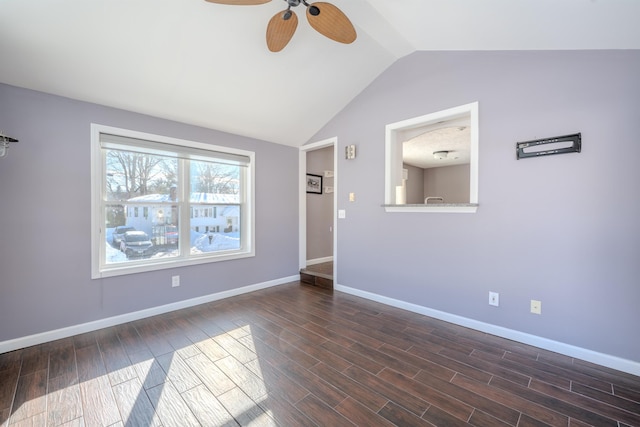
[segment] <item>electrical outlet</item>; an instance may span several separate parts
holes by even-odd
[[[489,305],[495,306],[499,306],[499,293],[495,292],[489,292]]]
[[[172,287],[179,287],[180,285],[180,276],[178,275],[174,276],[172,276]]]
[[[531,313],[536,314],[541,314],[541,301],[535,300],[531,300],[531,304],[530,309]]]

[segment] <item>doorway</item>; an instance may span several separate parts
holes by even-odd
[[[331,272],[330,279],[334,283],[336,274],[336,238],[337,234],[336,225],[336,198],[338,182],[337,165],[337,137],[328,139],[300,147],[299,162],[300,201],[299,206],[299,266],[300,270],[308,270],[313,274],[319,270],[327,274],[327,267]],[[308,193],[307,178],[308,173],[313,181],[314,186]],[[318,183],[322,191],[318,192]]]

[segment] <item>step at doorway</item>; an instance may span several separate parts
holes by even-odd
[[[308,265],[307,267],[300,270],[300,281],[303,283],[327,289],[333,289],[333,262],[325,262],[323,263]]]

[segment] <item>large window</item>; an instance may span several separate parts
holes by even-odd
[[[92,129],[92,277],[96,278],[208,262],[254,256],[253,205],[254,153],[246,151],[124,130],[93,124]]]

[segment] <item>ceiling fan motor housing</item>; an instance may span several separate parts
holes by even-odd
[[[296,7],[301,3],[303,3],[309,9],[309,13],[314,16],[316,16],[320,14],[320,9],[316,6],[312,4],[311,5],[305,0],[285,0],[291,9],[291,7]]]

